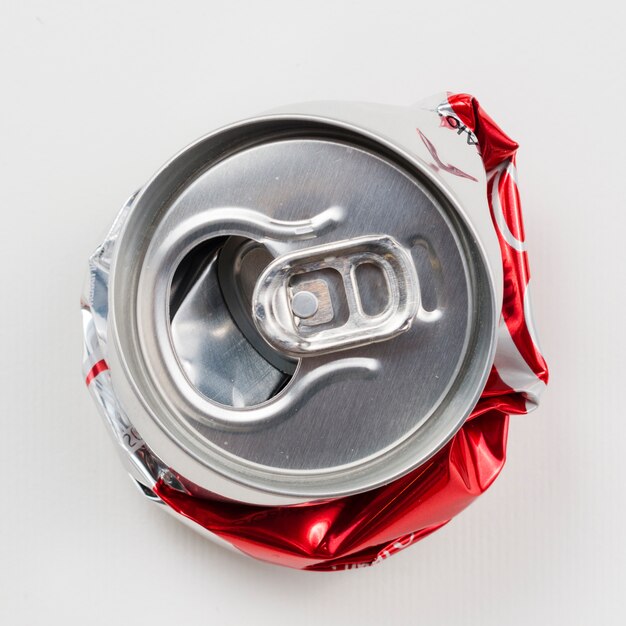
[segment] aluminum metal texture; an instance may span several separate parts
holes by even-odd
[[[472,135],[472,127],[465,122],[461,123],[460,118],[453,110],[448,111],[446,107],[451,108],[450,100],[439,98],[410,109],[384,110],[386,108],[349,106],[338,117],[343,120],[340,124],[344,129],[347,125],[352,132],[355,127],[359,128],[359,133],[371,139],[373,134],[363,122],[364,119],[371,124],[375,119],[377,131],[376,140],[378,146],[393,147],[395,156],[400,155],[405,163],[419,164],[418,171],[422,174],[430,172],[424,165],[429,165],[432,169],[439,170],[439,174],[445,181],[444,185],[441,180],[437,181],[435,187],[446,191],[446,198],[456,209],[459,215],[463,215],[463,211],[470,215],[469,223],[486,249],[491,253],[490,260],[494,261],[494,249],[495,233],[488,219],[489,214],[484,195],[486,184],[480,167],[476,168],[476,162],[482,165],[477,157],[474,144],[477,135]],[[190,482],[188,473],[184,479],[177,473],[181,471],[178,466],[175,473],[161,462],[156,462],[152,454],[152,468],[143,474],[150,475],[154,484],[144,478],[143,482],[147,491],[156,492],[160,497],[182,513],[197,520],[204,526],[208,528],[212,525],[206,521],[207,507],[212,507],[214,514],[216,505],[205,485],[195,486]],[[448,133],[447,137],[460,136],[464,131],[471,140],[466,143],[475,150],[464,154],[454,161],[455,165],[443,162],[438,154],[450,155],[444,148],[454,145],[441,140],[444,136],[439,132],[437,136],[437,150],[431,140],[434,136],[432,120],[433,116],[437,123],[443,120],[447,123],[440,127],[451,130],[460,128],[462,132]],[[100,399],[105,395],[98,388],[110,382],[109,375],[101,360],[94,361],[98,355],[96,350],[106,346],[106,334],[102,334],[96,341],[91,343],[92,349],[87,361],[89,383]],[[90,289],[91,299],[87,296],[87,327],[94,327],[98,324],[94,320],[99,319],[101,328],[103,319],[106,320],[106,315],[94,315],[95,308],[94,303],[98,298],[93,297],[96,290]],[[95,257],[102,267],[106,265],[105,252],[113,248],[118,230],[114,229],[113,235]],[[306,561],[299,559],[289,563],[289,557],[284,555],[275,559],[296,566],[315,567],[310,558]],[[330,567],[334,559],[334,566],[337,566],[336,554],[330,554],[326,548],[326,553],[321,561]],[[146,452],[147,446],[139,439],[136,449],[132,450],[130,456],[136,460],[137,452]],[[290,507],[273,507],[272,512],[285,516]],[[367,498],[377,490],[370,490],[348,498]],[[317,105],[317,119],[324,118],[323,113],[324,105]],[[130,444],[131,437],[127,431],[117,429],[122,438],[127,438]],[[400,478],[390,485],[397,485],[412,475],[404,473],[404,478]],[[184,506],[180,506],[180,499],[193,498]],[[281,498],[270,501],[260,503],[272,505],[279,502]],[[392,125],[381,123],[382,118],[393,121]],[[95,278],[91,285],[95,285],[99,272],[91,272]],[[495,274],[499,274],[499,263],[492,268]],[[346,498],[336,498],[333,503],[345,502]],[[321,505],[310,503],[311,512]],[[335,105],[329,108],[335,112],[342,107]],[[138,464],[144,469],[148,464],[144,460]],[[407,158],[407,144],[412,148],[408,153],[411,158]],[[324,541],[320,541],[315,549],[319,550]],[[418,146],[421,150],[422,160],[418,157]],[[454,151],[461,155],[457,143]],[[301,123],[304,118],[301,114],[297,119]],[[256,494],[253,499],[247,498],[248,502],[255,502]],[[251,495],[245,489],[242,495]],[[220,533],[214,527],[209,530]],[[496,287],[500,284],[497,278],[495,282]],[[388,487],[382,487],[378,489],[385,491]],[[350,124],[346,123],[345,119],[351,119]],[[493,369],[490,382],[495,375]],[[484,160],[485,151],[483,147],[482,154]],[[411,139],[417,139],[416,143],[412,143]],[[412,124],[412,131],[409,135],[409,129]],[[487,224],[491,229],[484,229]],[[106,411],[110,418],[111,411]],[[242,547],[239,542],[232,542]],[[310,119],[311,115],[307,114],[306,118]],[[236,496],[243,501],[247,499]],[[467,186],[468,182],[475,184]],[[332,528],[327,531],[332,534]],[[502,372],[507,368],[501,367]],[[458,123],[454,128],[454,121]],[[391,136],[393,142],[388,141]],[[449,175],[447,181],[445,173]],[[289,538],[284,536],[285,542]],[[262,558],[269,558],[267,554]],[[332,119],[335,124],[338,120]],[[496,296],[499,290],[495,289]],[[489,254],[484,255],[489,259]],[[324,123],[328,123],[327,117]],[[364,511],[368,510],[366,505]],[[272,552],[270,548],[268,554]]]
[[[244,486],[254,493],[237,498],[262,504],[268,491],[281,498],[328,498],[369,489],[399,477],[429,458],[456,432],[474,405],[491,366],[496,326],[496,306],[488,268],[469,226],[462,223],[450,197],[407,161],[403,172],[385,153],[385,145],[344,123],[313,117],[276,115],[231,126],[215,133],[182,152],[140,192],[131,207],[118,242],[111,277],[109,329],[113,383],[120,400],[149,446],[166,463],[205,488],[231,498]],[[308,255],[321,245],[335,258],[346,258],[339,251],[345,241],[373,235],[393,236],[413,257],[422,285],[432,284],[421,296],[427,308],[421,308],[411,328],[399,338],[301,361],[290,382],[275,396],[255,406],[241,406],[238,387],[231,402],[218,402],[198,391],[180,366],[175,337],[170,335],[177,321],[171,310],[171,285],[180,263],[199,246],[234,235],[261,242],[280,263],[286,263],[296,250]],[[209,360],[196,362],[197,377],[216,378],[224,362],[253,371],[254,352],[218,352],[215,342]],[[210,322],[213,302],[196,318],[197,343],[225,335],[221,324],[201,338],[200,328]],[[348,341],[350,316],[331,330]]]

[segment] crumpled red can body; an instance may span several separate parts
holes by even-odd
[[[480,400],[465,423],[448,444],[426,463],[394,482],[370,491],[327,501],[285,506],[259,506],[230,501],[203,491],[180,476],[175,487],[163,480],[157,481],[153,491],[170,507],[249,555],[262,560],[301,569],[316,570],[334,570],[371,565],[414,543],[444,525],[490,486],[500,472],[505,462],[509,415],[525,413],[534,408],[548,377],[547,367],[534,338],[528,294],[529,271],[515,166],[517,144],[506,135],[484,111],[475,98],[466,94],[448,94],[447,100],[437,108],[442,125],[459,134],[464,133],[480,152],[487,175],[487,195],[493,223],[500,245],[504,277],[502,314],[498,332],[498,349],[492,370]]]

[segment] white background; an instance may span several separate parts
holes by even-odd
[[[564,3],[374,2],[112,2],[3,0],[0,5],[0,459],[3,467],[0,506],[0,624],[72,624],[444,624],[626,624],[626,529],[624,269],[626,112],[624,10],[619,2]],[[438,533],[375,568],[327,575],[292,571],[237,556],[206,541],[142,499],[127,479],[82,381],[79,298],[88,255],[99,242],[123,201],[178,149],[214,127],[286,103],[319,99],[352,99],[404,104],[445,89],[471,92],[521,146],[518,163],[534,286],[535,318],[553,378],[538,412],[512,419],[507,467],[492,488],[463,514]]]

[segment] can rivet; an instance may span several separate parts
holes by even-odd
[[[293,297],[291,302],[291,306],[293,314],[298,317],[304,319],[310,318],[318,312],[319,303],[317,298],[312,292],[302,290],[296,293]]]

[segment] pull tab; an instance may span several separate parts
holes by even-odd
[[[419,309],[419,283],[411,255],[390,236],[379,235],[358,238],[316,246],[284,255],[274,260],[259,277],[253,295],[253,318],[260,333],[271,346],[289,355],[297,357],[318,355],[389,339],[409,329]]]

